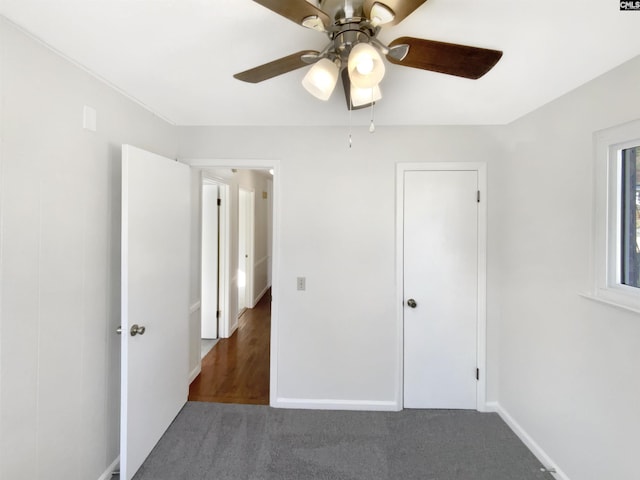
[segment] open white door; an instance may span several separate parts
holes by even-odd
[[[219,242],[220,244],[219,186],[215,184],[203,183],[202,188],[202,199],[201,208],[202,212],[201,261],[201,339],[218,339],[218,317],[220,298],[219,300],[220,253]]]
[[[247,300],[248,274],[249,247],[248,242],[248,226],[249,204],[249,196],[250,192],[240,187],[238,191],[238,269],[237,273],[238,301],[238,315],[241,315],[244,310],[250,306]]]
[[[120,479],[130,480],[188,399],[188,353],[190,214],[190,170],[187,165],[123,144],[122,159],[122,319]]]

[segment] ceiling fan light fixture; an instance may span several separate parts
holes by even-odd
[[[317,15],[313,15],[304,18],[301,23],[304,27],[318,31],[322,32],[326,31],[325,27],[321,19]]]
[[[382,96],[380,87],[377,85],[372,88],[358,88],[351,85],[350,93],[351,103],[352,107],[356,108],[361,106],[370,104],[380,100]]]
[[[385,67],[382,58],[376,48],[368,43],[358,43],[352,48],[348,58],[348,63],[347,67],[350,80],[354,87],[370,89],[377,85],[383,79],[385,72]]]
[[[316,63],[306,74],[302,81],[303,87],[310,93],[317,98],[324,101],[328,100],[336,86],[339,72],[339,67],[332,61],[324,57]]]
[[[372,26],[376,27],[390,22],[394,20],[395,16],[394,12],[386,5],[385,5],[376,1],[371,8],[370,13],[370,22]]]
[[[361,60],[356,64],[356,70],[358,74],[365,76],[371,74],[374,68],[374,62],[371,57],[363,56]]]

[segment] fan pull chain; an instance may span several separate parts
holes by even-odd
[[[352,146],[352,115],[353,105],[352,100],[353,99],[349,98],[350,105],[349,112],[349,147],[351,150]]]
[[[374,115],[374,98],[373,87],[371,90],[371,120],[369,128],[369,133],[373,133],[375,132]]]

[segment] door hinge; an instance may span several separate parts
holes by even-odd
[[[216,317],[218,320],[221,316],[221,312],[222,311],[218,310],[216,312]]]
[[[479,368],[476,368],[476,380],[479,380],[480,375],[479,372]]]
[[[217,200],[217,205],[220,206],[221,206],[221,200],[219,197]]]
[[[477,192],[477,203],[480,203],[480,199],[481,195],[479,189]]]

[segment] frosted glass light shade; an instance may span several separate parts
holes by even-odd
[[[324,101],[328,100],[332,93],[336,85],[338,77],[339,69],[337,65],[327,58],[323,58],[316,63],[308,72],[302,80],[302,84],[306,90],[317,98]]]
[[[393,21],[395,16],[392,10],[388,6],[378,2],[373,4],[373,5],[370,11],[370,19],[371,23],[374,27],[376,26],[385,24]]]
[[[357,43],[351,50],[349,55],[347,68],[350,80],[353,85],[358,88],[372,88],[378,84],[384,76],[385,72],[385,67],[382,59],[378,51],[371,45],[367,43]]]
[[[353,107],[357,107],[378,101],[382,98],[380,87],[377,85],[372,88],[365,89],[354,87],[352,84],[350,93],[351,97],[351,103]]]
[[[323,23],[317,15],[313,15],[304,18],[301,22],[304,27],[323,32],[326,31]]]

